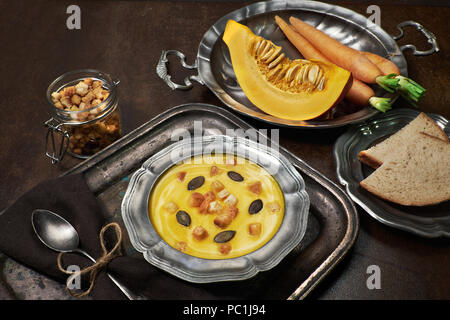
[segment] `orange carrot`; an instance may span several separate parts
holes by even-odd
[[[400,71],[398,67],[390,60],[380,56],[374,53],[368,52],[360,52],[364,55],[382,71],[384,75],[388,75],[393,73],[396,74],[400,74]]]
[[[348,100],[357,105],[361,106],[365,106],[369,104],[369,100],[373,97],[375,97],[375,93],[372,88],[360,81],[356,79],[353,79],[353,82],[351,87],[347,93],[346,98]]]
[[[276,15],[275,20],[277,24],[291,43],[298,49],[305,59],[315,59],[327,62],[331,62],[307,40],[297,32],[296,32],[294,28],[286,23],[283,19]],[[351,86],[346,95],[346,99],[359,106],[365,106],[375,102],[379,104],[373,107],[380,108],[379,99],[370,99],[372,98],[376,98],[373,89],[362,82],[354,78]],[[391,107],[386,104],[389,104],[390,100],[383,100],[384,102],[382,109],[386,110]]]
[[[397,73],[391,73],[384,76],[382,71],[365,56],[358,51],[348,47],[319,30],[304,22],[291,16],[290,21],[296,30],[309,41],[315,47],[332,62],[341,67],[352,72],[354,78],[358,79],[364,82],[371,83],[376,83],[390,93],[397,91],[409,102],[414,106],[424,96],[426,89],[421,86],[416,82]]]
[[[290,17],[290,21],[294,28],[316,48],[330,60],[337,65],[347,70],[351,71],[356,78],[367,83],[376,83],[377,77],[383,74],[381,70],[366,57],[359,52],[359,51],[344,45],[337,40],[329,36],[323,32],[308,24],[294,17]]]
[[[275,20],[277,24],[291,43],[298,49],[305,59],[315,59],[327,62],[331,62],[327,58],[314,47],[310,43],[310,42],[303,37],[298,33],[296,32],[294,28],[286,23],[283,19],[278,16],[275,16]]]

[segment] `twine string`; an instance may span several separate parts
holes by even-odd
[[[82,297],[88,295],[92,290],[99,272],[103,270],[113,259],[121,255],[121,248],[122,234],[120,226],[116,223],[111,223],[104,226],[101,230],[99,235],[101,248],[102,248],[103,255],[92,265],[85,268],[79,271],[67,271],[62,265],[62,256],[67,252],[62,252],[58,254],[57,261],[58,269],[62,272],[71,276],[67,280],[67,284],[72,282],[75,277],[81,277],[84,275],[89,273],[89,287],[87,290],[80,292],[76,292],[66,286],[67,291],[74,297]],[[104,233],[110,228],[114,228],[117,241],[113,248],[108,252],[105,245]]]

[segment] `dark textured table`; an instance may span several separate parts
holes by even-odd
[[[93,68],[106,71],[121,80],[119,93],[123,112],[123,126],[126,133],[173,106],[189,102],[204,102],[222,106],[220,102],[206,87],[198,86],[189,91],[172,91],[156,76],[155,67],[162,49],[177,49],[187,54],[189,64],[195,59],[198,45],[205,31],[223,15],[246,4],[242,2],[108,1],[76,1],[81,9],[81,30],[68,30],[66,26],[67,8],[73,1],[1,1],[0,6],[0,34],[3,42],[0,69],[2,80],[0,95],[1,114],[0,121],[0,208],[8,206],[19,196],[39,182],[59,175],[80,161],[69,157],[61,164],[55,166],[44,156],[45,132],[43,122],[50,118],[45,97],[46,88],[51,81],[66,71],[84,68]],[[345,258],[309,296],[313,299],[450,299],[450,239],[426,239],[382,225],[360,209],[360,233],[355,245]],[[436,35],[441,49],[439,53],[424,57],[414,56],[406,52],[409,75],[427,88],[427,94],[420,106],[422,111],[438,113],[450,119],[450,84],[449,27],[450,7],[439,1],[377,1],[364,2],[336,1],[341,5],[365,15],[368,4],[378,4],[381,9],[381,25],[388,33],[397,34],[396,24],[405,20],[414,20],[422,24]],[[0,253],[0,299],[69,299],[62,286],[23,266]],[[333,143],[345,128],[328,131],[308,131],[283,128],[280,133],[280,143],[332,180],[337,182],[332,154]],[[381,273],[381,289],[369,290],[366,284],[368,277],[367,268],[372,265],[379,265]],[[398,44],[414,43],[421,49],[427,49],[429,45],[418,31],[407,29],[407,34]],[[172,72],[174,79],[180,82],[186,74],[174,65]],[[245,119],[257,128],[264,128],[265,124]],[[395,107],[406,107],[405,103],[399,99]]]

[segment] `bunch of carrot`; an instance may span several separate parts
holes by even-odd
[[[385,112],[391,108],[391,99],[376,97],[371,87],[365,83],[377,84],[389,92],[393,92],[397,91],[411,103],[415,106],[417,101],[425,94],[425,89],[415,82],[408,78],[399,75],[400,71],[394,63],[389,60],[375,54],[368,52],[362,52],[346,46],[312,26],[294,17],[290,17],[289,21],[291,25],[287,24],[284,20],[277,16],[275,18],[277,24],[289,40],[300,52],[307,59],[315,59],[333,63],[353,73],[354,80],[351,87],[347,93],[346,98],[354,103],[358,105],[365,105],[369,104],[381,111]]]

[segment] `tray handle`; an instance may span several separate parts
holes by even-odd
[[[167,65],[169,64],[168,55],[173,54],[177,56],[180,60],[181,65],[185,68],[190,69],[197,69],[198,65],[196,59],[193,65],[187,65],[185,56],[182,52],[175,50],[163,50],[157,65],[156,70],[159,77],[173,90],[188,90],[192,88],[193,84],[190,80],[196,81],[204,86],[204,83],[198,74],[189,76],[184,79],[184,85],[177,84],[172,81],[169,72],[168,74],[168,69]]]
[[[399,35],[393,37],[394,40],[397,40],[403,37],[404,33],[402,28],[406,26],[413,26],[423,34],[427,38],[427,42],[433,45],[431,49],[425,51],[417,50],[416,46],[411,44],[404,45],[400,47],[401,52],[409,49],[413,50],[413,54],[417,56],[424,56],[432,54],[439,51],[439,46],[435,35],[431,32],[425,28],[419,23],[414,21],[409,20],[399,23],[396,28],[400,31]]]

